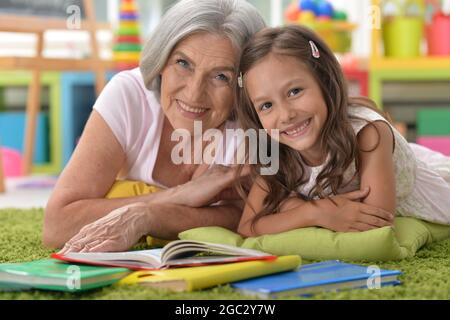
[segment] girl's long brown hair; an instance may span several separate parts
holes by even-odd
[[[328,112],[328,116],[320,135],[321,148],[329,155],[329,161],[318,175],[315,186],[308,195],[301,195],[297,190],[305,182],[304,169],[301,163],[301,156],[299,152],[280,143],[280,160],[278,173],[273,176],[261,176],[268,188],[262,211],[257,213],[253,221],[252,226],[263,216],[275,213],[284,199],[295,193],[301,198],[307,200],[328,198],[324,191],[329,188],[336,195],[339,188],[350,181],[343,181],[344,173],[354,161],[358,171],[359,163],[357,138],[351,125],[348,110],[349,105],[363,105],[376,110],[376,105],[367,98],[348,98],[347,84],[339,63],[333,53],[323,41],[313,32],[307,28],[298,25],[278,28],[268,28],[256,34],[246,46],[241,57],[240,70],[243,76],[244,88],[238,89],[238,106],[237,110],[238,118],[243,129],[263,129],[262,125],[245,89],[245,75],[253,66],[270,53],[295,57],[302,63],[306,65],[315,78],[320,87]],[[251,175],[254,183],[263,165],[258,164],[251,167]],[[310,41],[314,42],[320,52],[320,59],[313,58]],[[237,187],[240,194],[246,199],[243,186],[238,183]]]

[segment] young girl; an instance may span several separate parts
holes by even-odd
[[[242,55],[238,117],[244,129],[265,129],[270,136],[272,129],[279,129],[279,172],[273,176],[258,175],[263,164],[252,166],[254,181],[238,230],[244,237],[281,232],[304,227],[317,226],[340,232],[362,231],[392,225],[395,214],[414,217],[441,224],[450,224],[450,158],[413,144],[409,144],[393,126],[381,115],[372,102],[363,98],[348,98],[346,83],[337,59],[324,42],[308,29],[298,26],[290,26],[282,28],[266,29],[255,36],[247,46]]]

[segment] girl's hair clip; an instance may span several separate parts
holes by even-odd
[[[241,71],[238,78],[238,84],[240,88],[241,88],[245,87],[243,85],[243,75]]]
[[[312,52],[312,56],[317,59],[319,59],[321,55],[320,56],[320,51],[318,49],[316,45],[313,41],[309,41],[309,43],[311,47]]]

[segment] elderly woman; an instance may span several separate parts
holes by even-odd
[[[140,68],[120,73],[111,80],[98,99],[75,152],[60,178],[46,208],[43,235],[44,244],[49,247],[64,247],[62,251],[118,251],[130,249],[144,235],[173,240],[179,232],[195,227],[216,225],[235,230],[243,208],[232,202],[216,202],[226,198],[226,191],[234,180],[234,171],[221,166],[191,163],[175,164],[171,156],[176,143],[171,138],[175,130],[184,129],[193,134],[195,121],[201,121],[203,130],[236,127],[231,121],[235,100],[238,62],[242,47],[251,36],[266,25],[256,9],[244,0],[182,0],[169,10],[148,41],[143,51]],[[105,198],[122,168],[126,168],[125,179],[139,181],[158,187],[163,191],[135,197],[111,199]],[[228,165],[227,159],[215,161],[216,165]],[[229,149],[223,154],[234,154]]]

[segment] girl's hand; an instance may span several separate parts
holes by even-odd
[[[149,208],[147,204],[143,203],[137,203],[120,208],[113,211],[106,216],[82,228],[79,233],[69,240],[59,254],[65,254],[71,252],[107,252],[124,251],[128,250],[135,245],[146,232],[147,221],[149,214]]]
[[[391,213],[379,208],[359,202],[353,201],[347,198],[341,196],[337,196],[332,199],[338,206],[333,205],[335,210],[326,212],[324,212],[324,217],[321,224],[322,227],[338,232],[357,232],[366,231],[387,226],[393,226],[394,215]]]
[[[197,208],[207,206],[222,200],[240,200],[241,198],[233,188],[233,184],[236,178],[236,173],[237,167],[229,167],[218,165],[216,165],[207,170],[206,172],[197,178],[187,183],[176,188],[174,192],[173,200],[170,201],[174,204],[188,206]],[[249,172],[248,168],[245,168],[242,173],[241,178],[247,176]]]
[[[305,204],[307,202],[306,201],[296,196],[292,196],[282,201],[279,207],[279,211],[282,212],[292,210],[301,206]]]
[[[337,195],[348,200],[360,202],[361,201],[368,196],[370,192],[370,188],[368,187],[365,188],[344,194]]]
[[[283,212],[288,211],[294,209],[303,205],[307,202],[306,201],[296,196],[291,196],[283,201],[280,205],[280,212]],[[355,191],[344,194],[339,195],[340,197],[353,201],[358,201],[364,199],[368,195],[370,190],[369,188],[365,188],[365,189]]]

